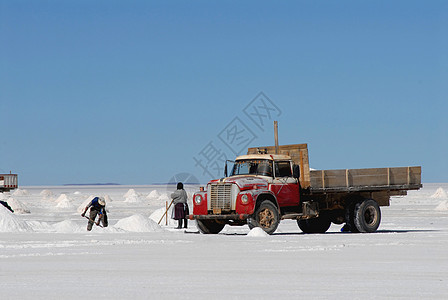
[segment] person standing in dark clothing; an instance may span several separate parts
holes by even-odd
[[[189,210],[187,202],[188,198],[186,191],[183,189],[183,185],[180,181],[177,185],[177,190],[171,194],[171,198],[173,199],[173,203],[175,204],[174,209],[174,219],[178,221],[178,225],[177,229],[181,229],[182,227],[182,220],[184,220],[184,228],[187,228],[187,221],[186,217],[189,213]]]
[[[87,230],[90,231],[92,230],[93,224],[95,221],[96,216],[98,215],[98,220],[95,224],[99,226],[101,220],[103,228],[108,226],[108,224],[107,215],[105,207],[106,203],[104,198],[102,197],[96,197],[91,201],[89,202],[81,216],[84,217],[88,209],[90,208],[90,212],[89,221],[87,226]]]

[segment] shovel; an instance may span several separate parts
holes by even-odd
[[[95,221],[90,218],[86,216],[83,216],[94,223],[95,225],[100,227],[103,228],[103,226],[99,224],[98,225]]]

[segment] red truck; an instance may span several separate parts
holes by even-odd
[[[218,234],[226,225],[237,226],[248,224],[250,228],[260,227],[269,234],[274,233],[281,220],[289,219],[297,220],[298,226],[304,233],[325,233],[332,223],[339,224],[345,223],[344,230],[354,232],[373,232],[377,230],[381,220],[380,206],[389,206],[391,196],[406,195],[407,191],[421,189],[421,166],[365,169],[323,170],[310,170],[309,165],[307,143],[281,146],[249,148],[247,154],[236,158],[229,176],[227,174],[227,162],[225,178],[212,180],[207,184],[207,188],[195,193],[193,197],[193,213],[187,218],[197,221],[197,227],[203,234]]]

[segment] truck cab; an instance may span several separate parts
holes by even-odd
[[[298,172],[296,168],[296,174],[293,175],[294,166],[290,157],[286,155],[280,155],[256,154],[254,155],[244,155],[237,158],[234,164],[230,178],[237,176],[251,176],[255,178],[259,178],[266,181],[267,185],[267,189],[275,195],[277,203],[279,207],[298,206],[300,202]]]
[[[231,169],[230,175],[220,179],[209,181],[206,191],[196,192],[193,198],[193,218],[197,220],[199,229],[205,233],[218,233],[226,224],[233,225],[242,225],[247,223],[251,227],[261,226],[266,232],[271,233],[276,230],[281,215],[287,212],[296,212],[300,205],[300,196],[299,169],[293,163],[290,156],[286,155],[266,154],[250,154],[237,157]]]

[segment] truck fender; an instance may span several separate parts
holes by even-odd
[[[272,191],[268,190],[263,190],[265,191],[259,191],[258,193],[254,193],[255,204],[255,208],[254,211],[256,211],[259,206],[263,201],[267,200],[273,203],[277,209],[280,215],[280,211],[278,202],[276,196]]]

